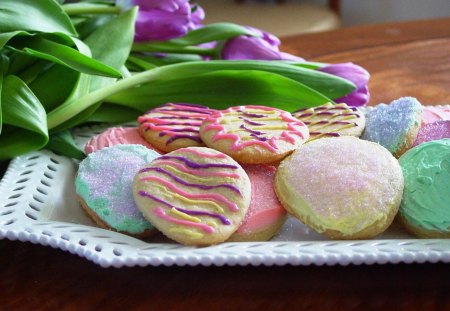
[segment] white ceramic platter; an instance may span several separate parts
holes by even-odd
[[[140,240],[121,234],[99,228],[84,214],[77,201],[74,186],[77,163],[65,157],[57,155],[49,151],[43,150],[21,156],[13,160],[0,183],[0,238],[30,242],[61,249],[76,254],[104,267],[177,265],[181,266],[210,265],[299,265],[372,264],[397,263],[450,262],[450,240],[442,239],[414,239],[394,224],[385,233],[373,240],[351,241],[331,241],[315,233],[293,218],[288,219],[279,234],[269,242],[237,243],[224,243],[214,246],[199,248],[182,246],[161,237],[157,237],[149,240]],[[87,139],[104,128],[82,128],[75,131],[74,135],[79,145],[83,145]]]

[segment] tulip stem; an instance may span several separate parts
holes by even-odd
[[[65,13],[69,15],[69,16],[85,14],[121,14],[121,9],[116,6],[106,5],[87,3],[71,3],[62,5],[63,10],[64,9]]]
[[[169,46],[164,44],[154,43],[134,43],[132,47],[132,52],[143,52],[166,53],[189,54],[195,54],[205,56],[216,56],[217,52],[215,49],[211,49],[194,46]]]

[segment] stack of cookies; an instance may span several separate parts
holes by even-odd
[[[422,120],[423,107],[414,98],[402,98],[387,105],[380,105],[366,114],[356,108],[341,104],[328,104],[291,113],[279,109],[262,106],[239,106],[217,111],[200,105],[170,103],[154,109],[138,118],[139,128],[113,128],[91,139],[86,146],[87,158],[81,162],[76,181],[76,190],[83,208],[102,227],[143,238],[158,231],[181,244],[199,246],[215,244],[226,241],[262,241],[271,239],[285,222],[287,212],[318,232],[334,239],[361,239],[373,237],[384,231],[393,221],[404,199],[406,213],[399,213],[408,230],[420,235],[423,228],[416,230],[416,218],[409,217],[413,199],[407,199],[409,176],[417,176],[405,172],[418,161],[424,161],[421,150],[432,144],[433,155],[439,148],[438,154],[431,161],[440,168],[440,178],[427,175],[425,165],[420,172],[431,178],[434,190],[450,192],[447,186],[435,186],[436,182],[450,184],[450,140],[446,139],[424,143],[406,152],[416,141]],[[442,224],[439,234],[446,230]],[[407,152],[398,162],[396,158]],[[427,214],[426,223],[432,217]]]

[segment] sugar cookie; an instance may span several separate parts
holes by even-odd
[[[140,124],[140,133],[150,144],[165,152],[169,152],[180,148],[192,146],[204,146],[199,134],[199,129],[202,121],[215,111],[204,106],[182,103],[169,103],[151,110],[137,119]]]
[[[310,133],[309,142],[318,138],[328,137],[351,136],[359,137],[363,132],[365,125],[365,119],[364,114],[355,107],[350,107],[344,103],[333,105],[335,104],[328,103],[321,106],[310,108],[301,109],[293,113],[292,115],[307,125]]]
[[[124,144],[104,148],[96,152],[91,153],[80,163],[75,182],[76,192],[83,208],[92,219],[100,226],[104,228],[135,236],[142,237],[150,235],[155,231],[152,225],[143,217],[142,213],[138,210],[134,201],[132,188],[134,176],[139,169],[159,156],[156,152],[141,145],[130,145]]]
[[[140,170],[134,180],[134,197],[139,208],[147,219],[168,237],[180,243],[188,245],[209,245],[222,242],[229,238],[242,222],[250,204],[251,194],[251,185],[247,175],[240,165],[227,155],[212,149],[201,147],[190,147],[176,150],[160,157]]]
[[[281,162],[276,174],[275,183],[275,190],[280,201],[291,214],[318,232],[334,239],[363,239],[372,237],[384,231],[391,223],[398,210],[402,196],[403,186],[403,175],[398,161],[390,154],[388,150],[378,144],[366,141],[350,136],[317,139],[300,147],[290,156]]]
[[[443,139],[424,143],[409,150],[399,160],[400,164],[402,168],[405,180],[405,187],[402,201],[399,213],[399,217],[408,231],[419,237],[426,238],[450,238],[450,139]]]
[[[159,153],[162,151],[159,151],[144,139],[139,133],[139,129],[136,127],[125,128],[123,127],[112,127],[99,134],[91,138],[86,144],[84,150],[86,154],[88,154],[97,151],[106,147],[110,147],[119,144],[139,144],[144,146]]]
[[[398,157],[411,147],[416,139],[422,118],[423,111],[423,107],[415,98],[409,97],[403,97],[392,102],[388,105],[380,104],[366,114],[366,126],[361,138],[367,140],[379,143],[386,148],[393,154]]]
[[[222,111],[218,111],[210,115],[202,124],[200,130],[200,136],[207,146],[221,151],[229,155],[239,162],[246,164],[259,164],[275,162],[281,160],[306,141],[309,137],[309,132],[305,124],[295,118],[289,113],[275,108],[259,106],[241,106],[237,107],[232,107]]]
[[[279,230],[286,220],[286,211],[278,200],[274,190],[274,180],[276,169],[274,166],[264,165],[244,165],[243,167],[250,179],[252,192],[250,206],[243,222],[236,232],[227,241],[266,241],[272,238]]]

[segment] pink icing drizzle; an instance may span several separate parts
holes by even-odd
[[[213,193],[209,194],[194,194],[188,193],[181,189],[177,187],[173,184],[159,177],[153,176],[148,176],[146,177],[142,177],[138,180],[143,181],[155,181],[163,185],[178,194],[191,199],[201,199],[211,201],[219,202],[227,206],[230,210],[235,212],[239,210],[238,206],[234,203],[228,200],[224,196],[217,194]]]
[[[214,228],[208,225],[202,223],[198,223],[180,219],[175,218],[168,215],[165,212],[162,207],[158,207],[153,210],[154,214],[158,216],[160,218],[168,221],[174,223],[192,227],[197,227],[208,233],[212,233],[215,231]]]

